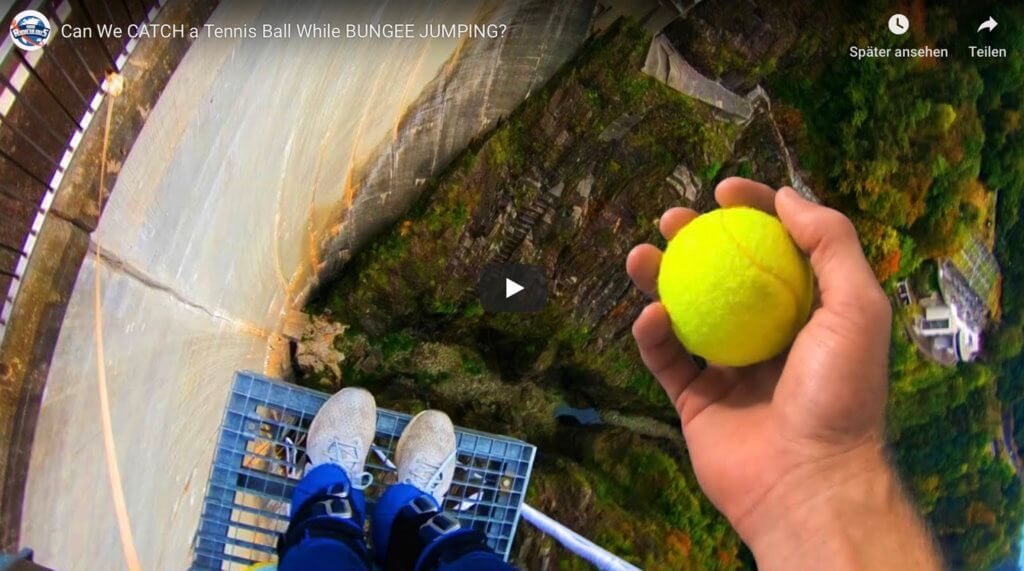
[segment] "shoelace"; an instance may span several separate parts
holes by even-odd
[[[424,481],[422,490],[428,493],[433,494],[441,483],[444,476],[444,471],[456,460],[456,452],[452,451],[440,465],[434,465],[421,460],[414,465],[410,470],[411,475],[417,479]],[[412,480],[414,478],[406,478],[405,483],[416,485]]]
[[[351,484],[353,488],[362,490],[370,486],[373,481],[373,476],[369,471],[356,472],[356,467],[362,459],[360,455],[359,444],[359,440],[354,440],[350,443],[345,443],[334,438],[327,449],[328,457],[335,463],[341,465],[347,472],[351,480]]]

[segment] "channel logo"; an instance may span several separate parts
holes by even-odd
[[[47,18],[40,12],[33,10],[24,10],[16,15],[12,20],[10,26],[10,36],[15,45],[25,51],[35,51],[45,46],[51,36],[52,28]]]

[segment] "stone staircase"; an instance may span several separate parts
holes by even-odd
[[[502,244],[498,251],[491,260],[491,263],[503,264],[508,262],[538,221],[551,210],[565,185],[561,182],[546,191],[541,191],[536,199],[522,209],[506,229]],[[542,186],[540,182],[530,178],[525,178],[524,182],[540,190]]]

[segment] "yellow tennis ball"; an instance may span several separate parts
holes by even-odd
[[[670,317],[675,334],[688,350],[712,363],[731,366],[744,366],[769,359],[788,347],[809,317],[813,296],[813,274],[806,259],[777,218],[752,207],[721,208],[690,221],[669,243],[663,257],[658,278],[658,293]]]

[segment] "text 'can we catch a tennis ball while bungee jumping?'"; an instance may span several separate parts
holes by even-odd
[[[713,364],[732,366],[746,366],[772,358],[788,348],[809,317],[814,296],[814,277],[808,261],[776,217],[750,207],[732,207],[711,211],[690,222],[670,240],[662,259],[658,279],[658,294],[669,315],[674,332],[687,350]]]

